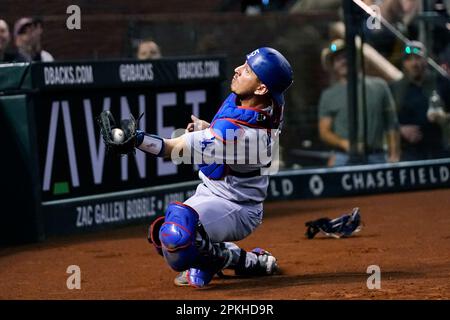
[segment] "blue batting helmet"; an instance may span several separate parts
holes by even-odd
[[[272,97],[275,101],[277,105],[282,106],[284,105],[284,91],[293,83],[293,71],[287,59],[279,52],[273,48],[265,47],[261,47],[246,56],[248,64],[252,70],[258,77],[261,82],[266,85]]]

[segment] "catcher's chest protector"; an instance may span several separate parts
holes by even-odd
[[[270,134],[270,129],[275,129],[278,127],[279,119],[277,119],[263,110],[249,107],[236,105],[236,94],[232,93],[226,99],[212,121],[210,128],[215,138],[221,141],[225,144],[229,141],[230,143],[234,143],[234,139],[230,141],[227,138],[227,131],[232,130],[232,132],[240,129],[241,125],[258,129],[266,129]],[[225,164],[213,164],[203,164],[199,165],[201,172],[210,179],[215,180],[221,179],[227,174],[228,166]]]

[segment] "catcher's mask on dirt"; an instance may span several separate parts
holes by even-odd
[[[357,232],[361,231],[361,221],[360,212],[359,208],[354,208],[352,213],[343,215],[335,219],[321,218],[311,221],[304,223],[307,228],[305,235],[308,239],[312,239],[319,232],[329,237],[337,238],[348,237]]]

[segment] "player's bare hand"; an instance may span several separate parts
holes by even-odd
[[[408,142],[413,144],[417,143],[421,141],[423,136],[419,126],[415,125],[403,125],[401,126],[400,127],[400,133],[403,138]]]
[[[210,125],[211,124],[203,120],[199,119],[193,115],[191,115],[191,118],[192,122],[188,124],[186,128],[186,132],[191,132],[203,130],[207,128],[209,128]]]

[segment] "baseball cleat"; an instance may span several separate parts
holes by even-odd
[[[181,287],[185,286],[189,286],[197,288],[201,288],[204,287],[210,283],[214,275],[214,273],[194,268],[190,268],[190,269],[182,272],[178,274],[174,280],[174,284]]]
[[[181,272],[176,276],[174,280],[174,284],[177,286],[183,287],[184,286],[189,286],[189,283],[187,277],[188,270]]]
[[[235,270],[235,275],[256,276],[262,276],[271,275],[275,274],[279,272],[279,267],[276,258],[269,252],[261,248],[255,248],[250,252],[257,256],[257,260],[256,263],[249,267],[240,268]]]
[[[251,252],[257,255],[258,259],[257,269],[261,275],[272,275],[278,271],[279,271],[279,268],[277,263],[277,259],[269,252],[261,248],[254,248]]]
[[[204,287],[210,283],[215,273],[213,272],[203,270],[194,268],[192,268],[187,271],[187,280],[190,286],[197,288],[201,288]]]

